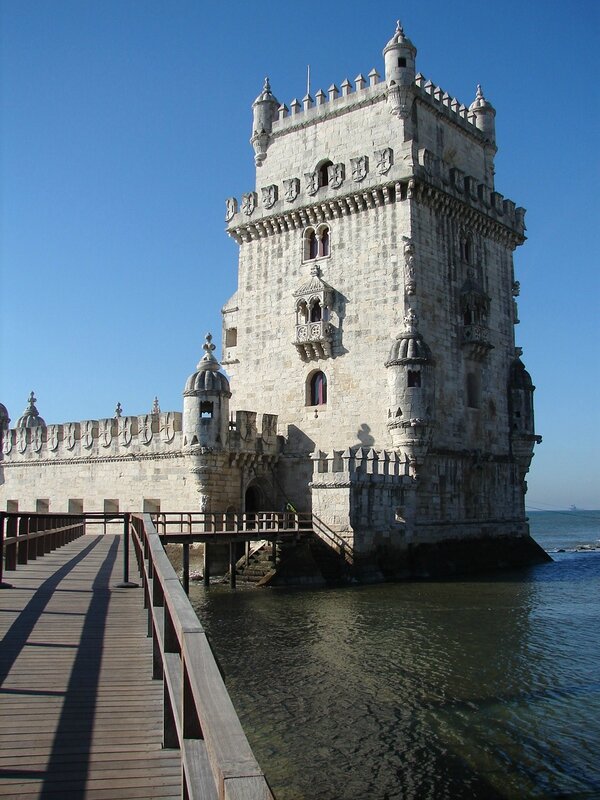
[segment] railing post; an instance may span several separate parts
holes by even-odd
[[[138,588],[139,584],[129,581],[129,545],[130,533],[129,529],[130,525],[130,513],[124,513],[123,536],[123,581],[117,585],[117,588]]]
[[[203,564],[203,583],[206,588],[210,585],[210,568],[209,547],[209,543],[205,541],[204,545]]]
[[[7,583],[3,581],[4,557],[4,548],[5,528],[6,512],[0,512],[0,589],[8,588],[12,588],[12,585]]]

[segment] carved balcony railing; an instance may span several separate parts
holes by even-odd
[[[481,361],[485,359],[490,351],[495,346],[491,343],[489,330],[486,326],[479,324],[471,324],[469,325],[464,325],[462,329],[461,344],[470,358]]]
[[[301,357],[305,361],[331,357],[332,353],[333,328],[329,322],[324,320],[309,322],[295,325],[295,338],[294,343]]]

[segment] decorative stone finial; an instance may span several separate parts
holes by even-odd
[[[395,33],[400,35],[404,37],[404,31],[401,23],[399,19],[398,19],[396,23],[396,29]]]
[[[213,354],[213,352],[216,348],[212,341],[213,338],[210,332],[205,335],[205,342],[203,346],[205,353],[197,365],[197,369],[202,370],[211,369],[209,370],[218,371],[221,366]]]
[[[122,412],[123,410],[121,405],[118,401],[115,408],[115,418],[117,418],[117,419],[122,417]]]
[[[269,80],[268,76],[265,76],[263,88],[263,92],[267,93],[271,93],[271,89]]]
[[[416,333],[418,326],[418,318],[414,310],[409,307],[405,316],[403,320],[406,333]]]
[[[160,414],[161,410],[160,409],[159,401],[157,396],[155,396],[153,403],[152,410],[151,414]]]
[[[35,415],[39,414],[35,406],[37,399],[36,399],[33,391],[32,390],[28,398],[28,405],[24,413],[34,413]]]

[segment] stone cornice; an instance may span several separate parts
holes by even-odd
[[[187,458],[181,451],[170,453],[138,454],[129,454],[121,456],[110,456],[64,459],[65,458],[31,460],[27,459],[15,461],[7,461],[6,458],[0,462],[0,468],[35,467],[61,465],[59,466],[72,465],[124,462],[147,461],[151,461],[169,459],[182,459]]]
[[[254,221],[250,220],[229,229],[228,234],[240,244],[260,239],[291,230],[302,230],[309,225],[355,214],[375,208],[409,200],[428,206],[452,218],[459,219],[464,225],[513,249],[525,240],[525,235],[511,225],[509,215],[494,211],[491,205],[487,208],[477,208],[465,199],[454,196],[449,191],[450,187],[437,186],[425,176],[416,176],[405,180],[393,181],[359,191],[354,190],[343,195],[300,207],[282,211]]]

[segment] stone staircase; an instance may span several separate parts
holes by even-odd
[[[312,585],[317,586],[336,585],[347,583],[349,579],[347,567],[342,557],[315,535],[303,537],[299,542],[277,543],[275,564],[272,559],[272,543],[265,541],[253,546],[247,564],[245,555],[239,559],[236,566],[236,581],[240,584],[253,585],[259,587],[289,585]],[[225,576],[224,581],[229,580],[229,576]]]

